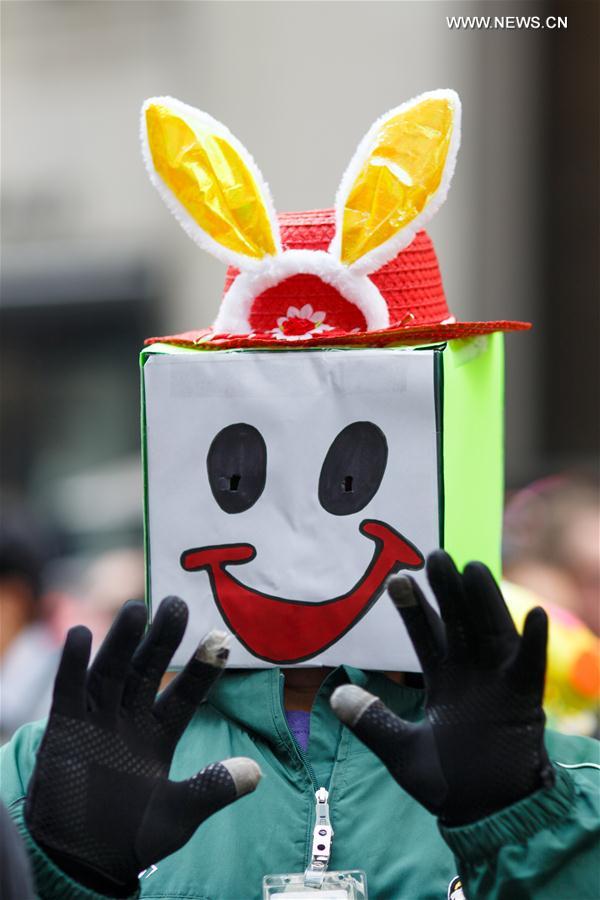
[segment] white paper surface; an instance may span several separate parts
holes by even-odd
[[[161,598],[171,593],[184,597],[190,609],[190,625],[173,664],[183,665],[202,636],[213,627],[229,630],[216,604],[207,571],[184,571],[180,555],[191,548],[242,543],[253,545],[257,553],[252,560],[224,568],[245,586],[278,598],[316,604],[348,593],[364,576],[376,552],[375,543],[359,531],[360,523],[371,519],[386,523],[414,544],[424,557],[439,545],[438,472],[435,408],[434,351],[364,349],[343,351],[279,352],[200,352],[192,354],[150,356],[144,367],[147,438],[148,510],[151,602],[154,611]],[[318,501],[320,471],[331,444],[342,429],[359,420],[371,422],[384,432],[388,447],[387,465],[378,491],[364,509],[349,515],[331,515]],[[232,423],[246,423],[258,429],[267,447],[266,486],[256,503],[244,512],[229,515],[216,504],[208,482],[207,455],[215,434]],[[400,619],[385,591],[365,615],[329,648],[299,664],[308,666],[345,664],[370,669],[418,671],[419,666]],[[270,664],[256,657],[234,637],[231,643],[230,666],[263,667]],[[423,572],[414,575],[425,586]]]

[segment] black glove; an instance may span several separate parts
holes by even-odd
[[[81,626],[69,630],[55,683],[52,708],[27,795],[25,819],[32,836],[61,869],[83,885],[108,896],[121,897],[135,892],[139,872],[181,847],[205,818],[255,788],[261,772],[253,760],[238,758],[212,764],[187,781],[173,782],[167,779],[176,744],[197,707],[223,669],[228,654],[225,635],[213,631],[166,690],[156,698],[161,678],[183,635],[188,618],[187,606],[178,597],[164,599],[145,638],[140,643],[146,623],[145,605],[132,601],[123,607],[87,673],[91,642],[90,630]]]
[[[403,619],[422,666],[426,689],[425,719],[417,724],[406,722],[389,711],[379,699],[352,684],[339,687],[332,697],[331,704],[338,717],[382,760],[398,784],[447,826],[460,826],[484,818],[554,782],[554,773],[543,743],[545,717],[542,708],[546,656],[547,616],[539,607],[528,614],[522,637],[519,637],[499,589],[488,569],[481,562],[467,565],[461,577],[447,553],[438,550],[427,559],[427,576],[441,609],[441,621],[410,576],[391,578],[388,591]]]

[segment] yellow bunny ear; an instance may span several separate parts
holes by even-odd
[[[377,270],[411,242],[417,231],[429,221],[445,200],[454,169],[460,138],[460,99],[453,90],[441,90],[424,94],[391,111],[375,122],[360,144],[341,182],[336,201],[336,233],[329,251],[359,274]]]
[[[208,115],[169,97],[148,99],[143,106],[141,129],[144,158],[151,180],[167,205],[193,240],[206,250],[227,263],[242,269],[252,269],[263,257],[281,252],[278,224],[268,188],[250,154],[226,127]]]

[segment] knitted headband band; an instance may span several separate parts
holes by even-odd
[[[443,204],[450,185],[460,141],[460,100],[453,90],[439,90],[422,95],[388,112],[374,123],[360,143],[340,183],[335,202],[335,235],[327,250],[283,249],[277,219],[269,189],[248,151],[226,127],[207,114],[168,97],[149,98],[143,106],[141,128],[144,159],[153,184],[187,233],[199,246],[240,271],[225,294],[214,328],[217,333],[248,334],[251,305],[260,294],[296,274],[311,274],[332,286],[363,314],[369,332],[390,326],[388,305],[370,276],[407,246]]]

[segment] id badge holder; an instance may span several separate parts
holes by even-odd
[[[282,898],[282,900],[364,900],[368,897],[365,873],[359,870],[336,871],[326,872],[320,886],[306,886],[304,873],[273,875],[266,876],[263,880],[263,900],[271,900],[271,898]]]
[[[263,900],[278,898],[285,900],[368,900],[366,874],[360,870],[327,871],[334,832],[329,818],[328,791],[321,787],[316,793],[316,822],[313,834],[312,859],[305,873],[294,873],[266,875],[263,879]]]

